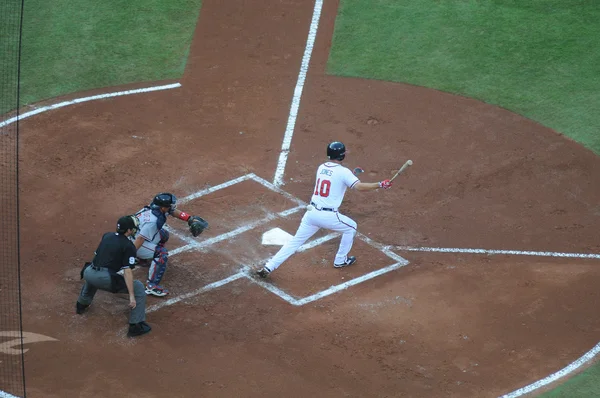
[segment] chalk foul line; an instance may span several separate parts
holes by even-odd
[[[544,257],[567,258],[600,259],[600,254],[535,251],[501,250],[463,248],[412,247],[408,246],[389,246],[389,248],[400,251],[427,252],[454,253],[505,255],[539,256]],[[599,343],[581,357],[562,369],[540,380],[500,397],[501,398],[516,398],[530,393],[569,375],[591,360],[600,353],[600,343]]]
[[[426,252],[457,253],[480,254],[518,255],[529,256],[555,257],[562,258],[583,258],[600,259],[600,254],[571,253],[559,252],[537,251],[500,250],[481,249],[463,248],[447,248],[425,247],[395,246],[391,246],[394,250],[403,251]]]
[[[307,40],[299,74],[295,88],[285,132],[280,154],[274,178],[273,184],[277,186],[283,185],[283,177],[291,144],[301,99],[303,89],[317,33],[319,21],[323,4],[323,0],[316,0]]]

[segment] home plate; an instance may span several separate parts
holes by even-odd
[[[282,246],[290,240],[293,236],[279,228],[275,228],[265,232],[262,236],[262,245],[277,245]]]

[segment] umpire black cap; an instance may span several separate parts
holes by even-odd
[[[137,217],[130,215],[126,216],[124,216],[120,218],[117,222],[117,232],[120,233],[125,233],[130,229],[137,231],[139,224]]]

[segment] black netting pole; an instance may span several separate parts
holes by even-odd
[[[26,397],[25,383],[21,299],[20,264],[18,162],[19,125],[18,121],[20,100],[20,66],[24,0],[0,0],[0,221],[0,374],[0,397]]]

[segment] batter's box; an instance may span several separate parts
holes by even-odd
[[[204,233],[199,239],[191,237],[184,224],[169,228],[172,234],[186,243],[170,252],[172,256],[183,253],[192,261],[181,259],[182,263],[193,263],[208,255],[226,258],[229,264],[227,268],[232,272],[238,267],[239,271],[227,277],[167,301],[165,305],[169,305],[241,278],[247,278],[296,306],[306,304],[407,265],[408,261],[391,251],[390,247],[382,245],[361,234],[357,235],[354,248],[360,258],[356,265],[341,269],[335,269],[332,263],[339,240],[339,234],[322,230],[298,250],[297,254],[284,263],[285,268],[274,273],[270,282],[253,277],[253,272],[275,253],[273,248],[266,250],[261,241],[262,234],[276,226],[285,226],[293,231],[297,228],[299,220],[294,220],[305,208],[306,203],[252,173],[219,185],[202,190],[180,200],[181,208],[193,214],[198,214],[208,219],[213,224],[211,234]],[[218,267],[202,276],[182,266],[188,276],[175,282],[177,287],[185,290],[219,276]],[[227,196],[222,193],[213,199],[214,209],[213,213],[222,215],[211,218],[211,212],[207,210],[206,201],[197,202],[198,198],[205,197],[235,185],[235,191],[228,191]],[[219,222],[230,227],[215,230],[214,223],[219,226]],[[255,218],[256,211],[263,218]],[[286,276],[285,269],[291,270]],[[154,311],[162,306],[156,305]]]
[[[354,265],[339,269],[333,267],[333,259],[338,248],[339,236],[309,250],[297,253],[289,259],[277,270],[270,275],[270,281],[258,282],[269,290],[296,305],[302,305],[322,298],[396,269],[408,264],[406,260],[392,253],[380,249],[370,244],[370,240],[356,239],[351,253],[357,256],[357,261]]]
[[[341,235],[322,229],[303,246],[266,280],[254,278],[250,279],[294,305],[302,305],[308,303],[404,266],[408,261],[368,238],[360,234],[356,238],[352,252],[358,257],[357,263],[350,267],[339,269],[333,267],[333,261]],[[298,226],[302,213],[265,224],[212,246],[209,251],[214,250],[228,254],[241,264],[245,264],[247,272],[251,274],[262,266],[270,257],[276,253],[280,246],[264,246],[261,242],[262,234],[276,227],[280,228],[293,234]]]

